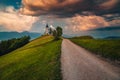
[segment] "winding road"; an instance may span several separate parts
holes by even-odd
[[[119,74],[120,68],[114,66],[103,60],[99,58],[95,55],[81,47],[80,47],[73,43],[69,40],[67,39],[63,39],[62,46],[61,63],[62,72],[63,80],[120,80],[120,72]]]

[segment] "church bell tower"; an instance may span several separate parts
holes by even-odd
[[[49,33],[49,28],[48,24],[46,24],[45,31],[45,35],[48,35]]]

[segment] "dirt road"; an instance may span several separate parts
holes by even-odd
[[[120,68],[118,68],[101,59],[97,57],[93,54],[86,50],[76,45],[70,41],[66,39],[63,39],[62,46],[61,64],[62,70],[63,80],[120,80],[120,76],[119,72]]]

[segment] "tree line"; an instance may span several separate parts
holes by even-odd
[[[30,38],[30,36],[24,36],[20,38],[15,38],[7,40],[1,41],[0,44],[0,56],[8,53],[14,50],[23,46],[29,42]]]

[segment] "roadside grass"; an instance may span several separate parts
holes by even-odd
[[[93,39],[75,39],[73,38],[69,40],[71,40],[71,41],[79,45],[84,48],[88,49],[90,51],[102,56],[103,57],[107,58],[114,61],[117,61],[115,60],[120,61],[120,40],[107,40]]]
[[[61,76],[60,63],[61,44],[62,40],[54,41],[52,36],[43,36],[45,37],[38,38],[32,41],[23,47],[16,50],[12,52],[0,57],[0,80],[61,80]]]

